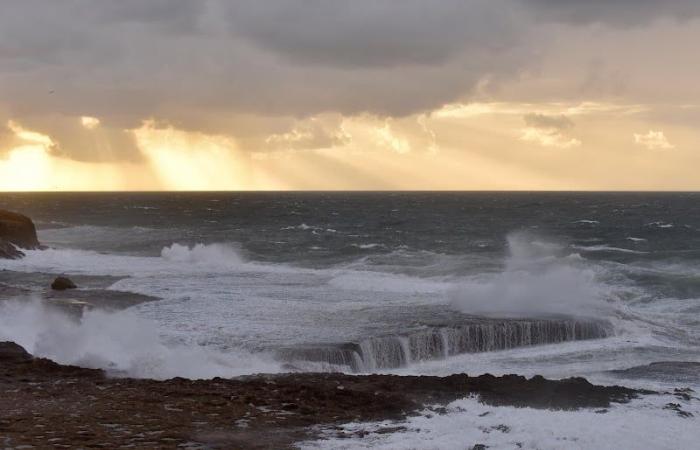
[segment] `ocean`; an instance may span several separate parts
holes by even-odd
[[[2,282],[42,290],[42,273],[87,277],[96,286],[159,298],[121,311],[89,311],[79,323],[31,301],[0,306],[0,340],[14,340],[35,353],[65,363],[104,368],[119,376],[205,378],[294,371],[444,375],[456,373],[541,375],[552,378],[582,376],[594,382],[655,389],[700,388],[700,373],[686,362],[700,362],[700,193],[502,193],[434,192],[202,193],[27,193],[0,195],[0,207],[30,215],[37,225],[40,240],[51,248],[27,253],[25,259],[1,262]]]

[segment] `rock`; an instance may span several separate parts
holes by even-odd
[[[61,291],[69,289],[76,289],[77,287],[73,281],[68,278],[64,277],[57,277],[51,285],[51,289]]]
[[[15,259],[25,255],[14,247],[24,249],[39,249],[41,246],[38,240],[35,225],[29,217],[16,213],[4,210],[0,210],[0,258],[11,259]]]
[[[3,363],[16,362],[28,361],[32,359],[32,357],[24,348],[17,344],[13,342],[0,342],[0,359]]]
[[[0,259],[18,259],[23,257],[24,253],[17,248],[16,246],[9,242],[0,239]]]

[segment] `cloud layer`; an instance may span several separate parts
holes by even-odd
[[[344,140],[336,131],[310,127],[297,121],[318,114],[404,116],[434,110],[449,102],[465,101],[484,95],[498,96],[504,84],[540,70],[545,50],[552,45],[548,29],[556,26],[560,36],[568,29],[600,23],[611,29],[645,26],[657,19],[694,18],[700,11],[700,3],[689,0],[659,2],[651,0],[580,1],[566,0],[442,0],[434,3],[417,0],[358,0],[351,2],[316,0],[259,1],[191,0],[6,0],[0,18],[0,125],[12,121],[52,137],[54,154],[80,161],[138,161],[142,156],[130,131],[150,119],[186,130],[228,135],[264,148],[303,146],[313,148]],[[525,119],[530,129],[570,129],[566,118],[531,115]],[[16,138],[0,126],[0,152]],[[86,116],[99,118],[99,127],[84,127],[80,118]]]

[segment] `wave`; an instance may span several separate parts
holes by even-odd
[[[447,293],[450,302],[453,307],[465,313],[489,316],[506,316],[529,317],[554,314],[593,316],[609,315],[612,308],[607,298],[610,288],[597,280],[595,271],[584,266],[582,257],[563,253],[563,246],[525,233],[513,233],[507,237],[510,255],[507,259],[503,271],[487,278],[476,278],[455,284]]]
[[[36,356],[44,357],[60,363],[107,370],[110,374],[140,378],[165,379],[175,377],[195,379],[236,376],[264,372],[280,372],[281,366],[262,354],[251,354],[242,350],[223,352],[199,346],[167,345],[160,339],[156,324],[129,311],[111,312],[96,310],[87,311],[77,320],[58,310],[47,307],[37,300],[29,302],[11,302],[0,304],[0,340],[14,341]]]
[[[666,229],[673,228],[674,224],[661,221],[657,221],[655,222],[647,223],[646,226],[655,228]]]
[[[159,256],[140,256],[106,253],[89,250],[51,248],[44,250],[27,251],[24,259],[1,262],[6,269],[29,272],[49,272],[97,275],[132,276],[136,277],[175,274],[227,273],[239,270],[262,271],[285,271],[282,265],[252,263],[245,260],[236,245],[228,243],[200,244],[190,246],[174,243],[161,249]]]
[[[223,265],[228,266],[239,266],[244,263],[240,255],[238,250],[234,248],[232,244],[211,244],[209,245],[199,244],[188,246],[175,243],[170,246],[162,249],[161,256],[165,260],[173,262],[212,265],[219,266]]]
[[[578,246],[574,245],[572,248],[583,251],[588,252],[613,252],[633,254],[648,254],[649,252],[634,250],[630,249],[611,246],[604,244],[600,245],[588,246]],[[635,238],[634,240],[636,243],[637,241]],[[642,238],[641,241],[645,241]],[[634,239],[628,238],[630,240]]]
[[[611,324],[601,321],[559,319],[540,319],[536,320],[472,320],[472,322],[456,326],[434,327],[409,334],[372,337],[356,343],[348,343],[339,345],[309,346],[285,349],[278,353],[280,358],[296,365],[309,366],[313,370],[338,370],[356,372],[373,372],[381,370],[398,368],[425,361],[438,360],[465,353],[476,353],[574,341],[606,338],[613,334]]]
[[[384,244],[378,243],[367,243],[365,244],[350,244],[354,247],[365,250],[377,248],[382,247],[384,247]]]

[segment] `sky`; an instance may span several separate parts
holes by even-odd
[[[352,0],[2,0],[0,7],[0,190],[489,190],[700,190],[700,52],[700,2],[694,0]]]

